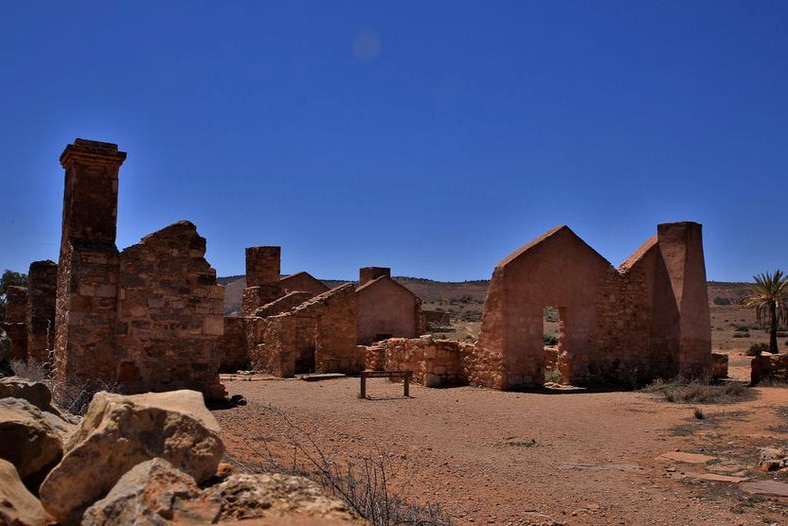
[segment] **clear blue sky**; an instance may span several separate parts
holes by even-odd
[[[361,266],[390,266],[394,274],[445,280],[488,279],[496,262],[553,226],[567,224],[616,267],[656,231],[656,223],[689,220],[703,223],[708,278],[723,281],[746,281],[755,273],[788,267],[788,1],[390,1],[191,1],[51,2],[3,2],[0,11],[0,268],[26,272],[31,260],[58,258],[63,185],[59,154],[76,137],[115,142],[129,154],[121,172],[117,246],[123,248],[179,219],[191,219],[208,241],[207,258],[220,275],[243,274],[245,246],[282,245],[282,272],[306,270],[320,278],[355,279]]]

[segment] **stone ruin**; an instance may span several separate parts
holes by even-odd
[[[559,341],[555,361],[561,382],[576,385],[624,384],[629,386],[656,378],[695,377],[705,374],[725,376],[728,367],[711,353],[710,319],[700,224],[689,222],[658,224],[657,236],[650,239],[616,270],[566,226],[557,227],[509,255],[495,267],[484,305],[480,337],[476,344],[434,341],[429,336],[414,340],[392,339],[369,348],[366,361],[372,368],[415,371],[415,379],[431,386],[475,385],[504,390],[544,386],[548,363],[543,340],[545,307],[555,307],[559,314]]]
[[[12,346],[18,358],[31,358],[52,368],[54,396],[59,400],[72,395],[68,391],[81,390],[92,392],[105,387],[129,393],[191,389],[201,391],[208,399],[226,396],[218,377],[219,354],[216,341],[223,333],[223,288],[217,285],[215,271],[204,258],[206,243],[191,222],[181,221],[147,236],[138,244],[119,252],[115,244],[119,169],[126,157],[114,144],[77,139],[61,154],[60,161],[65,170],[65,184],[60,258],[57,265],[50,261],[36,262],[30,266],[28,289],[24,292],[24,308],[13,309],[7,320],[19,321],[25,336],[17,335]]]
[[[350,283],[331,289],[304,271],[284,278],[280,274],[281,248],[276,246],[260,246],[246,248],[246,287],[243,292],[240,317],[226,317],[220,345],[222,352],[221,371],[226,372],[249,369],[283,377],[309,373],[358,373],[365,368],[365,350],[357,345],[395,336],[413,338],[425,332],[420,299],[408,289],[391,279],[389,267],[366,267],[361,269],[358,288]]]
[[[60,160],[66,171],[60,261],[35,262],[30,267],[28,288],[10,287],[5,327],[12,341],[11,357],[30,357],[51,367],[56,390],[77,385],[90,391],[109,386],[128,393],[190,389],[201,391],[209,399],[226,395],[217,372],[251,369],[280,376],[317,372],[357,373],[364,369],[414,370],[416,380],[428,386],[476,385],[505,390],[544,385],[546,367],[556,368],[562,382],[578,385],[640,383],[657,377],[696,376],[712,370],[721,377],[726,367],[711,355],[710,322],[700,224],[690,222],[659,224],[656,235],[616,269],[565,226],[555,228],[508,256],[495,268],[484,307],[478,343],[439,342],[420,336],[426,327],[420,299],[390,277],[390,268],[362,267],[358,287],[348,284],[330,289],[304,271],[284,278],[280,273],[281,247],[262,246],[246,248],[246,285],[239,317],[223,317],[224,295],[215,272],[204,258],[206,245],[193,224],[184,220],[147,236],[138,244],[119,252],[115,244],[119,168],[127,156],[113,144],[78,139],[64,150]],[[545,354],[543,312],[552,306],[559,314],[559,343],[553,357]]]

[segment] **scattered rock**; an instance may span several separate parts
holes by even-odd
[[[38,499],[25,488],[14,465],[0,458],[0,524],[18,526],[37,526],[54,524],[54,520],[45,510]]]
[[[712,456],[700,454],[696,454],[677,451],[672,452],[667,452],[662,454],[657,458],[692,464],[703,464],[716,458]]]
[[[752,494],[766,494],[784,497],[788,497],[788,484],[781,482],[770,480],[763,481],[745,482],[740,485],[741,489]]]
[[[101,526],[109,524],[134,524],[138,526],[157,526],[172,521],[176,523],[195,524],[210,524],[215,522],[221,507],[221,500],[217,497],[212,499],[201,499],[201,491],[192,477],[178,470],[168,462],[159,457],[139,464],[122,476],[106,497],[96,502],[85,511],[81,521],[81,526]]]
[[[343,523],[360,524],[365,523],[354,515],[343,501],[325,495],[317,484],[305,478],[274,473],[264,474],[240,474],[232,475],[223,482],[205,490],[204,497],[210,500],[217,498],[222,502],[220,521],[232,521],[261,518],[288,518],[302,516]]]
[[[60,431],[55,428],[59,420],[55,415],[43,412],[37,407],[26,400],[15,398],[1,398],[0,403],[0,458],[6,459],[14,465],[20,477],[31,492],[38,493],[38,487],[46,475],[61,459],[63,452],[63,444]],[[68,425],[60,421],[63,426]]]
[[[760,449],[759,467],[763,472],[776,471],[788,467],[788,449],[784,448],[765,447]]]
[[[713,473],[705,473],[693,476],[697,479],[717,482],[721,482],[738,483],[745,482],[751,480],[751,477],[737,476],[732,476],[724,475]]]
[[[24,399],[37,407],[42,411],[55,412],[51,405],[52,396],[50,390],[44,383],[32,381],[18,376],[11,376],[0,379],[0,398],[7,398],[7,397]]]
[[[64,525],[76,524],[86,508],[105,495],[125,473],[138,464],[157,457],[163,458],[180,470],[191,476],[199,483],[213,476],[224,451],[217,422],[205,406],[202,394],[196,391],[180,390],[163,393],[151,393],[129,396],[100,392],[95,395],[81,424],[66,445],[64,458],[50,473],[41,486],[40,495],[45,508]]]

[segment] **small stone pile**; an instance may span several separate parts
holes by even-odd
[[[248,519],[295,521],[299,524],[364,524],[342,501],[325,495],[316,484],[304,478],[278,474],[239,474],[221,461],[224,451],[218,423],[205,406],[201,392],[185,390],[127,396],[103,392],[95,394],[84,418],[79,418],[61,411],[51,403],[51,392],[44,384],[15,377],[0,378],[0,525],[97,525],[229,524]]]

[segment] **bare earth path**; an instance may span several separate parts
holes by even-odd
[[[251,468],[264,464],[271,454],[283,466],[293,463],[292,424],[311,435],[324,452],[347,458],[388,452],[399,465],[418,467],[414,477],[400,490],[418,502],[440,502],[456,524],[633,524],[761,524],[788,524],[788,498],[747,494],[734,483],[697,479],[701,474],[746,475],[762,481],[775,476],[757,471],[758,446],[788,446],[788,420],[777,409],[788,410],[788,389],[781,387],[755,388],[755,399],[724,405],[691,406],[667,403],[653,394],[638,392],[549,391],[518,393],[473,388],[433,389],[411,386],[411,398],[402,398],[402,385],[371,379],[368,391],[373,400],[359,400],[357,377],[318,382],[275,379],[224,382],[230,394],[242,394],[249,405],[214,412],[223,428],[230,459]],[[711,459],[698,465],[659,457],[663,454],[676,451],[709,455]],[[694,418],[694,407],[702,409],[705,419]]]

